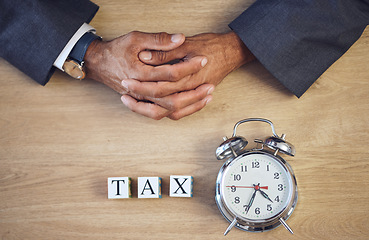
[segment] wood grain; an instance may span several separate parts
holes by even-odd
[[[264,117],[273,121],[278,134],[285,133],[288,141],[294,144],[297,150],[296,158],[286,157],[294,170],[298,181],[299,197],[297,207],[288,222],[295,232],[294,237],[281,227],[258,235],[233,229],[226,238],[233,239],[367,239],[369,234],[369,213],[367,205],[369,200],[368,161],[369,113],[369,29],[362,36],[345,55],[329,68],[301,99],[295,98],[257,62],[249,64],[232,73],[215,89],[213,101],[203,110],[179,121],[164,120],[154,121],[131,112],[121,104],[119,95],[98,83],[90,81],[76,81],[59,72],[55,73],[48,85],[42,88],[2,59],[0,62],[1,81],[0,100],[0,239],[224,239],[223,233],[228,225],[216,207],[214,197],[216,176],[222,163],[215,159],[215,150],[225,135],[231,136],[234,123],[247,117]],[[105,39],[110,39],[133,30],[152,32],[164,31],[173,33],[180,32],[191,35],[203,32],[227,32],[227,24],[254,2],[237,0],[221,1],[155,1],[151,0],[139,1],[97,0],[101,7],[92,24]],[[128,200],[107,200],[106,179],[115,176],[129,176],[133,178],[133,187],[137,186],[137,176],[159,176],[163,178],[163,199],[137,199],[137,190],[133,189],[133,198]],[[194,175],[194,199],[170,198],[168,194],[170,174]],[[250,139],[266,137],[271,134],[267,126],[251,123],[248,127],[241,127],[238,133]]]

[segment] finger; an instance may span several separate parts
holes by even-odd
[[[183,44],[185,40],[185,36],[182,34],[169,34],[164,32],[156,33],[155,33],[132,32],[128,34],[128,37],[132,39],[130,40],[135,43],[139,43],[139,44],[142,49],[143,50],[147,49],[156,50],[168,51],[176,48]]]
[[[170,110],[171,111],[177,111],[186,107],[202,100],[213,92],[215,87],[211,84],[204,84],[193,90],[177,93],[161,98],[146,98],[146,99],[159,105],[166,109]]]
[[[202,109],[212,100],[212,96],[210,95],[209,95],[202,100],[186,107],[182,109],[176,111],[168,115],[167,117],[173,120],[178,120],[182,118],[190,115]]]
[[[150,50],[143,51],[139,53],[139,58],[143,63],[151,65],[156,66],[164,64],[177,60],[185,58],[188,55],[179,48],[171,51],[148,51]]]
[[[202,56],[197,56],[180,62],[176,64],[170,65],[168,64],[154,67],[149,65],[143,65],[140,70],[135,73],[132,78],[142,81],[177,81],[189,75],[194,74],[201,70],[207,63],[207,58]]]
[[[163,82],[165,81],[159,82],[143,82],[133,79],[126,79],[122,81],[122,85],[128,93],[132,93],[143,96],[155,98],[162,98],[175,93],[185,91],[192,90],[203,84],[202,79],[191,79],[191,75],[190,75],[176,82]]]
[[[138,101],[132,97],[128,95],[122,95],[121,100],[125,106],[129,108],[132,111],[147,117],[157,120],[159,120],[167,116],[172,112],[156,104],[148,102],[142,101]]]

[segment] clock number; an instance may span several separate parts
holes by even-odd
[[[272,211],[272,206],[273,205],[269,204],[267,206],[267,211]]]
[[[240,174],[236,174],[235,176],[234,174],[234,181],[240,181],[241,179],[241,175]]]
[[[278,184],[278,191],[283,191],[283,184]]]
[[[235,186],[231,186],[231,192],[235,192],[236,191],[236,187]]]
[[[256,215],[260,214],[260,208],[256,207],[258,208],[255,208],[255,214],[258,214]]]
[[[247,166],[241,166],[241,172],[247,172]]]
[[[254,162],[252,162],[252,168],[260,168],[260,163],[256,161]]]
[[[275,199],[275,202],[280,202],[280,199],[278,195]]]
[[[234,203],[235,202],[237,204],[241,203],[240,202],[240,198],[239,197],[235,197]]]
[[[276,172],[274,174],[274,179],[279,179],[279,174],[280,173]]]
[[[267,171],[269,171],[269,167],[270,168],[268,164],[267,166]]]

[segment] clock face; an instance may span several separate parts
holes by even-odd
[[[270,154],[265,154],[260,153],[245,154],[241,155],[231,162],[224,171],[220,190],[225,204],[232,214],[244,220],[257,222],[272,218],[278,215],[285,210],[292,198],[294,187],[292,177],[288,170],[279,159]]]

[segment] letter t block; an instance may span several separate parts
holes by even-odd
[[[112,178],[108,178],[108,199],[121,199],[130,198],[132,197],[131,192],[131,178],[127,177],[110,177]]]
[[[171,175],[170,178],[170,194],[169,192],[170,197],[193,197],[193,177],[191,176],[185,176]]]

